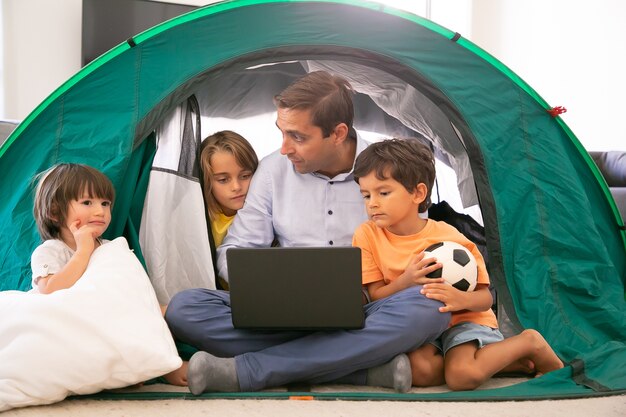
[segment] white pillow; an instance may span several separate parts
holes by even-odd
[[[93,253],[86,272],[73,287],[47,295],[14,291],[0,292],[0,411],[15,407],[57,402],[72,394],[88,394],[138,383],[167,373],[180,367],[181,363],[171,335],[163,318],[153,289],[146,273],[124,238],[118,238],[101,246]]]

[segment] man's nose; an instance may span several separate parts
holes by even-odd
[[[283,138],[281,147],[280,151],[282,155],[288,155],[293,153],[293,149],[292,142],[286,135],[283,135]]]

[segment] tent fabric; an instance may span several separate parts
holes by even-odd
[[[423,137],[429,138],[433,143],[435,148],[440,150],[446,154],[446,159],[456,173],[460,192],[465,208],[479,203],[467,154],[458,133],[440,108],[435,105],[430,99],[406,82],[381,70],[349,62],[337,62],[309,61],[307,66],[309,71],[318,70],[323,70],[340,75],[348,80],[356,90],[367,95],[386,113],[390,115]]]
[[[29,256],[40,241],[32,218],[33,176],[57,162],[82,162],[104,171],[116,186],[118,197],[106,238],[125,234],[141,258],[142,251],[137,238],[156,145],[153,133],[166,116],[207,80],[253,70],[263,64],[293,62],[327,62],[365,67],[399,80],[411,88],[394,90],[394,96],[369,99],[382,107],[409,99],[407,107],[387,107],[385,118],[397,116],[409,131],[415,131],[433,141],[438,152],[469,164],[473,185],[483,215],[492,280],[511,320],[518,327],[538,328],[565,361],[583,366],[568,366],[566,370],[529,383],[528,396],[566,396],[603,392],[613,393],[626,389],[626,313],[624,295],[626,276],[626,237],[623,220],[598,169],[564,122],[546,113],[549,105],[515,74],[467,40],[425,19],[375,3],[346,0],[325,1],[239,0],[207,6],[152,28],[95,60],[60,87],[27,117],[0,148],[0,289],[28,289]],[[245,105],[248,91],[221,88],[205,90],[198,100],[225,101]],[[376,76],[361,83],[361,92],[385,89]],[[283,66],[269,66],[261,71],[265,77],[280,76]],[[487,395],[480,391],[468,395],[477,398]],[[273,81],[257,78],[268,86]],[[458,156],[462,147],[467,157]]]
[[[200,114],[197,100],[192,96],[185,102],[175,108],[156,131],[156,149],[144,202],[139,233],[139,243],[142,250],[146,268],[160,304],[167,305],[173,295],[184,289],[193,288],[203,288],[216,289],[212,255],[209,239],[205,208],[200,183],[197,151],[201,142]]]

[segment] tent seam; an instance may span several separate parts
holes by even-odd
[[[54,163],[58,162],[60,151],[61,138],[63,130],[64,120],[64,103],[65,95],[63,95],[59,98],[60,102],[59,111],[57,122],[57,127],[55,137],[54,155],[53,159]]]

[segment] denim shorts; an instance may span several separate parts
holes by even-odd
[[[476,342],[479,349],[489,344],[498,342],[505,339],[499,330],[486,326],[470,322],[462,322],[448,329],[437,339],[431,343],[436,347],[445,355],[448,350],[458,345],[472,341]]]

